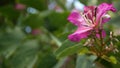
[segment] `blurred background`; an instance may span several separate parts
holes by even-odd
[[[117,8],[117,12],[115,13],[109,12],[112,17],[108,24],[107,22],[105,26],[105,27],[107,31],[112,30],[114,31],[115,35],[120,35],[120,7],[119,9],[120,4],[120,0],[0,0],[0,68],[75,68],[75,62],[76,64],[75,58],[71,60],[71,56],[67,57],[68,58],[57,59],[55,55],[55,52],[67,38],[68,35],[73,32],[76,27],[67,21],[67,18],[70,13],[71,10],[75,8],[81,11],[83,11],[83,7],[86,5],[98,5],[101,3],[105,2],[109,3],[113,3],[116,8]],[[115,68],[119,68],[120,64],[115,64],[117,65],[111,65]],[[111,67],[110,67],[108,68],[113,68]]]

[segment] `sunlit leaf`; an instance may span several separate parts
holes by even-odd
[[[116,64],[117,63],[117,59],[113,56],[108,57],[104,55],[103,57],[102,55],[102,58],[109,62]]]

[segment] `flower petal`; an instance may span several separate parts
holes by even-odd
[[[88,38],[86,37],[90,34],[90,30],[92,30],[92,28],[86,27],[81,27],[79,28],[72,34],[68,36],[69,40],[76,42],[79,42],[81,39],[86,38]]]
[[[79,11],[77,10],[73,10],[69,16],[68,19],[70,22],[77,26],[80,26],[82,22],[83,23],[85,24],[85,21],[82,16],[81,16]]]
[[[102,23],[106,23],[107,22],[112,18],[107,14],[103,16],[102,19]]]
[[[109,11],[115,12],[116,10],[113,6],[112,4],[104,3],[103,3],[99,5],[97,9],[97,20],[96,18],[97,24],[99,22],[102,17],[103,16]]]

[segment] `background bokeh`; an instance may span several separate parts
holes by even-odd
[[[65,46],[57,51],[56,53],[56,50],[65,42],[63,41],[68,41],[66,37],[76,29],[76,27],[67,21],[67,18],[70,13],[71,10],[75,8],[81,11],[83,11],[83,7],[86,5],[98,5],[101,3],[105,2],[109,3],[113,3],[116,8],[117,8],[117,12],[115,13],[110,12],[108,13],[112,16],[111,21],[108,22],[110,23],[106,23],[105,26],[106,31],[108,31],[108,35],[110,30],[114,31],[115,35],[120,35],[120,0],[0,0],[0,68],[75,68],[76,62],[76,55],[70,55],[77,52],[77,48],[79,51],[79,46],[68,48],[69,51],[65,51],[63,50],[69,46],[66,45],[70,45],[72,46],[77,43],[68,42],[64,44]],[[91,64],[90,64],[94,56],[89,57],[83,56],[78,60],[82,61],[78,63],[81,65],[86,64],[85,66],[80,66],[80,68],[89,68]],[[110,68],[119,68],[120,64],[118,59],[118,64],[112,64],[105,62],[102,63],[107,67]],[[62,51],[63,51],[63,53],[58,55],[60,56],[58,57],[66,56],[61,59],[56,58],[56,54]],[[99,63],[97,68],[99,68],[103,66],[99,65]],[[117,54],[119,59],[120,55],[120,54]],[[119,47],[120,43],[117,43]],[[88,59],[90,60],[86,60],[86,58]]]

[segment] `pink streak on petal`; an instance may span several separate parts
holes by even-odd
[[[82,23],[86,24],[85,23],[85,22],[83,18],[81,16],[79,11],[77,10],[73,10],[69,16],[68,19],[71,23],[77,26],[81,26]]]

